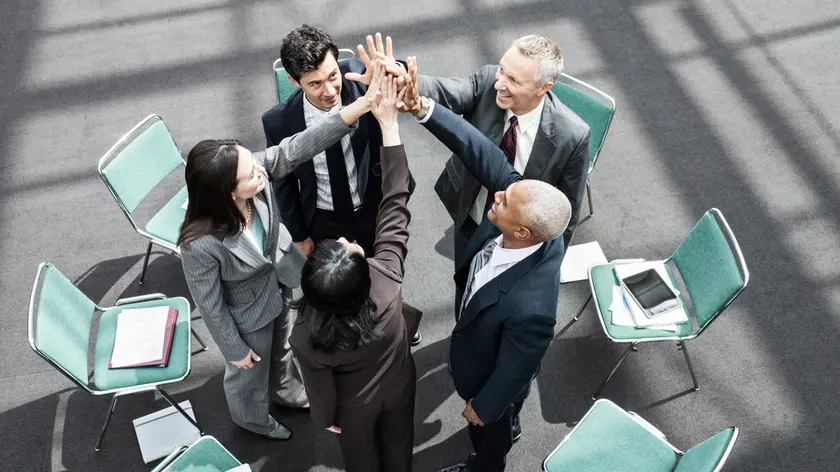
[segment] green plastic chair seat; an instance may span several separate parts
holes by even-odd
[[[714,471],[724,458],[725,455],[732,445],[733,437],[736,433],[736,428],[732,427],[720,432],[708,439],[696,445],[685,452],[674,472],[710,472]]]
[[[186,210],[181,207],[186,199],[188,194],[186,185],[181,190],[166,203],[148,222],[145,229],[150,234],[154,237],[172,244],[176,246],[180,229],[184,219]]]
[[[163,470],[167,472],[225,472],[242,464],[214,438],[210,437],[203,437],[196,442],[167,467]]]
[[[613,287],[620,285],[614,270],[615,264],[604,264],[591,267],[591,281],[595,301],[598,305],[598,310],[608,335],[616,341],[630,341],[649,338],[670,338],[686,336],[692,332],[692,324],[690,319],[686,322],[677,325],[677,332],[672,331],[616,325],[612,324],[612,313],[609,309],[613,298]],[[675,286],[676,281],[670,268],[666,265],[666,270]],[[685,300],[681,292],[680,298],[685,305]]]
[[[160,300],[155,300],[115,307],[104,312],[99,323],[96,341],[94,360],[94,382],[99,390],[108,390],[151,383],[158,383],[180,379],[188,373],[190,353],[189,308],[189,302],[181,297]],[[117,314],[125,308],[141,308],[155,306],[170,306],[179,310],[168,363],[167,367],[146,367],[130,369],[108,369],[113,348],[117,323]]]
[[[672,472],[676,460],[676,453],[665,441],[652,433],[633,419],[625,412],[610,402],[599,401],[590,410],[564,442],[546,459],[544,466],[545,472],[642,472]]]

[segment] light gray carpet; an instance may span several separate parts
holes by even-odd
[[[166,405],[149,394],[120,399],[102,452],[92,450],[109,401],[80,391],[28,349],[25,314],[37,263],[50,260],[96,301],[106,305],[123,296],[159,291],[172,295],[189,295],[176,256],[155,251],[145,287],[137,284],[145,241],[131,229],[95,172],[96,161],[117,138],[150,112],[163,115],[184,152],[203,137],[238,137],[254,150],[263,144],[259,114],[274,103],[270,67],[285,33],[305,21],[327,28],[342,46],[351,47],[376,30],[394,35],[397,55],[417,54],[422,72],[459,76],[498,59],[511,39],[530,32],[552,36],[563,46],[569,72],[615,95],[619,110],[592,181],[597,215],[578,230],[576,242],[599,240],[608,257],[665,258],[707,208],[720,207],[738,236],[753,276],[747,291],[703,336],[689,344],[702,390],[686,394],[691,385],[683,359],[672,345],[645,346],[626,362],[604,394],[658,426],[677,447],[685,448],[728,426],[737,424],[743,431],[725,471],[836,471],[839,427],[836,337],[840,331],[840,225],[838,149],[840,145],[840,51],[840,3],[823,0],[768,2],[753,0],[590,0],[561,2],[520,0],[270,1],[248,0],[110,1],[5,0],[0,6],[0,248],[3,307],[0,317],[0,469],[36,471],[150,470],[142,462],[130,420]],[[426,472],[463,458],[470,448],[446,366],[453,289],[446,236],[450,224],[431,187],[448,153],[426,132],[406,119],[401,128],[419,186],[410,204],[414,214],[406,298],[424,311],[424,344],[416,350],[419,379],[416,421],[416,471]],[[508,471],[533,471],[590,406],[588,397],[616,361],[621,348],[608,344],[591,311],[553,342],[523,413],[524,437],[510,453]],[[277,411],[297,434],[291,443],[271,443],[231,425],[221,386],[222,358],[215,349],[195,357],[190,378],[170,390],[178,400],[189,399],[207,430],[258,471],[340,471],[341,458],[333,436],[315,429],[304,412]],[[563,286],[557,330],[569,321],[588,295],[585,283]],[[210,338],[201,321],[196,328]]]

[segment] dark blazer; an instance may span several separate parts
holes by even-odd
[[[242,339],[241,334],[253,332],[267,325],[284,310],[282,287],[298,287],[300,280],[300,272],[306,257],[292,244],[292,239],[282,221],[268,181],[263,191],[253,198],[254,209],[259,216],[266,231],[263,250],[259,251],[242,232],[221,238],[214,235],[206,235],[181,246],[181,259],[187,283],[194,300],[200,310],[206,325],[227,361],[238,361],[245,357],[250,348]],[[352,129],[345,124],[338,113],[333,113],[317,125],[262,152],[253,152],[254,159],[265,167],[268,180],[284,177],[304,162],[308,162],[317,154],[337,142]]]
[[[524,178],[544,181],[560,189],[570,201],[572,213],[569,225],[564,234],[564,242],[567,247],[579,220],[584,194],[589,161],[589,144],[590,130],[587,124],[559,100],[553,93],[549,92],[546,97],[538,131],[528,163],[524,171]],[[505,127],[505,112],[496,105],[495,78],[499,65],[486,65],[465,79],[439,78],[420,75],[418,79],[420,93],[445,106],[463,117],[498,146]],[[457,230],[469,216],[469,212],[477,197],[481,185],[476,176],[464,171],[464,165],[456,152],[447,164],[434,187],[455,223]]]
[[[410,352],[409,343],[418,320],[404,320],[401,290],[409,234],[407,228],[411,217],[407,205],[409,197],[409,170],[403,146],[383,147],[382,167],[384,172],[383,197],[378,213],[374,256],[367,259],[370,269],[371,284],[370,295],[376,306],[379,319],[376,332],[381,333],[377,339],[353,351],[338,351],[327,353],[313,348],[309,335],[311,312],[305,310],[299,315],[291,334],[290,343],[299,361],[309,401],[312,418],[318,426],[326,428],[336,423],[337,408],[351,408],[365,405],[376,399],[389,398],[402,398],[413,393],[416,376],[413,359]]]
[[[554,334],[560,282],[560,268],[564,253],[563,240],[558,238],[544,243],[541,248],[480,288],[473,296],[460,315],[453,332],[450,349],[450,363],[456,390],[465,401],[472,399],[472,407],[484,423],[494,422],[513,403],[527,395],[527,388],[538,370],[542,358]],[[436,104],[431,116],[425,125],[443,144],[460,157],[467,171],[492,192],[503,190],[523,177],[508,163],[502,151],[478,130],[443,106]],[[500,231],[485,217],[456,263],[455,284],[463,290],[467,282],[471,261],[490,239],[499,236]]]
[[[310,161],[299,167],[286,178],[278,180],[275,188],[282,219],[292,236],[294,241],[299,242],[310,236],[310,227],[315,214],[317,197],[317,186],[314,164]],[[366,114],[359,119],[359,126],[351,134],[351,144],[356,162],[358,187],[363,205],[378,205],[381,199],[381,182],[380,149],[382,143],[381,132],[375,118],[370,114]],[[303,91],[298,89],[285,101],[273,107],[261,116],[268,146],[275,145],[284,138],[306,129],[303,104],[304,96]],[[344,79],[344,74],[348,72],[364,73],[365,67],[361,60],[351,59],[339,63],[342,80],[341,96],[343,105],[348,105],[367,92],[367,87],[361,83]]]

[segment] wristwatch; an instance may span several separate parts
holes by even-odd
[[[419,119],[423,119],[428,114],[430,107],[430,98],[423,96],[420,99],[420,109],[416,117]]]

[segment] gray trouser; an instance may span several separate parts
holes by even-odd
[[[224,388],[229,409],[233,421],[241,427],[258,434],[266,434],[273,430],[275,423],[269,413],[271,399],[284,406],[302,407],[308,404],[299,368],[295,361],[288,341],[294,321],[294,311],[284,307],[283,311],[273,322],[254,332],[241,334],[242,340],[262,359],[250,369],[241,369],[229,363],[225,365]]]

